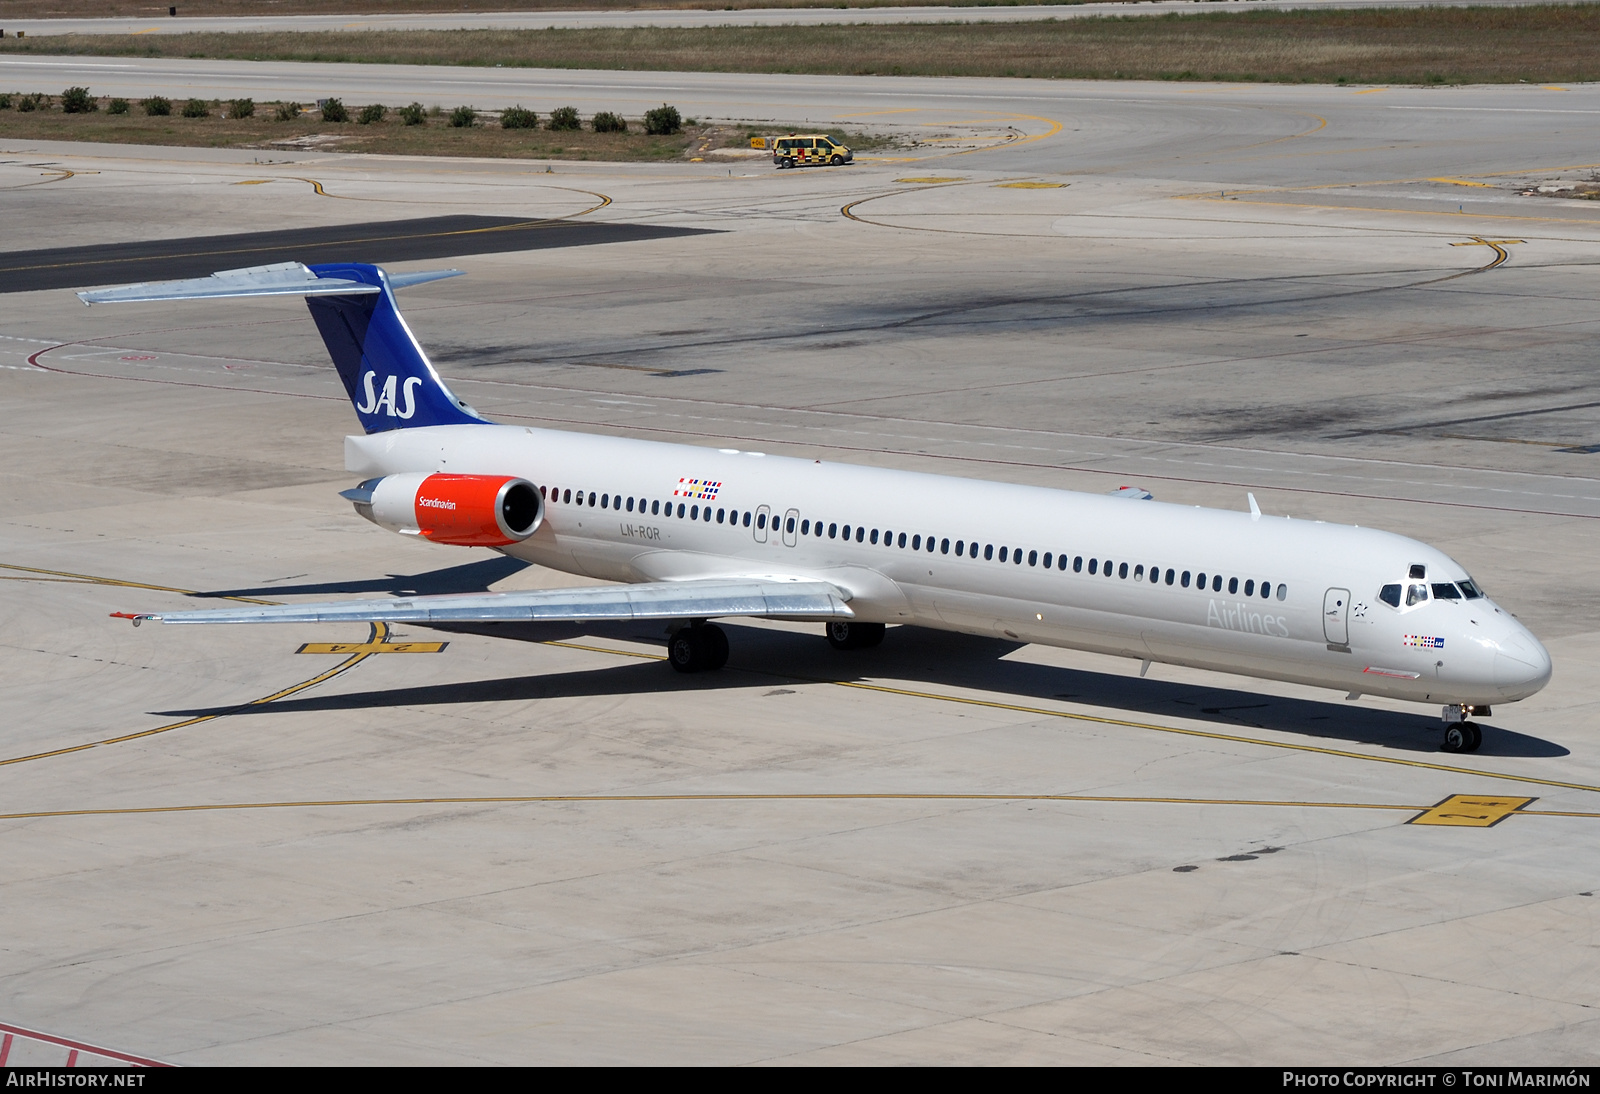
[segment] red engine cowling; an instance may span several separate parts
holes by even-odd
[[[507,476],[413,473],[392,475],[365,483],[346,494],[356,505],[358,511],[376,523],[404,533],[419,534],[433,542],[464,546],[502,547],[525,540],[538,529],[544,514],[543,500],[536,487],[523,478]]]

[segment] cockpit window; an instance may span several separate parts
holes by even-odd
[[[1431,588],[1434,599],[1453,600],[1460,600],[1460,594],[1455,585],[1448,583],[1432,583]]]
[[[1471,600],[1482,598],[1484,594],[1481,591],[1470,578],[1461,580],[1458,584],[1466,599]]]
[[[1413,584],[1408,587],[1406,598],[1406,602],[1407,606],[1411,606],[1428,601],[1428,586],[1420,584]]]
[[[1402,589],[1400,584],[1390,584],[1382,587],[1379,594],[1379,599],[1395,608],[1400,608]]]

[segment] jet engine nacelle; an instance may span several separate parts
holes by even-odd
[[[519,477],[432,473],[405,473],[369,480],[354,489],[342,492],[363,516],[379,525],[406,534],[419,534],[433,542],[464,546],[502,547],[525,540],[537,530],[544,516],[544,502],[536,486]]]

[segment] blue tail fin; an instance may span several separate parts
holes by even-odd
[[[381,268],[366,264],[333,264],[308,267],[317,277],[374,286],[380,291],[349,295],[307,295],[307,304],[365,431],[370,434],[401,428],[454,424],[482,424],[487,420],[453,394],[440,378],[397,309],[390,279]]]

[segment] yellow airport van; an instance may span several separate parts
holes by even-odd
[[[770,141],[774,163],[779,169],[810,165],[841,165],[853,161],[852,150],[822,134],[801,135],[792,134],[775,138]]]

